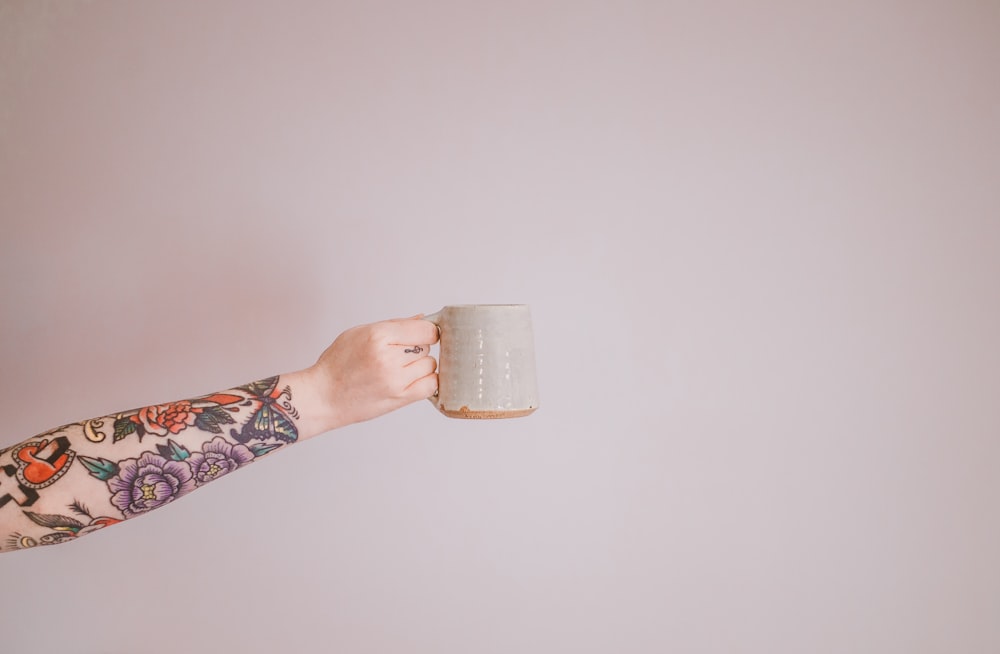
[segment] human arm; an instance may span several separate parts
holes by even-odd
[[[437,327],[417,317],[362,325],[343,332],[311,367],[186,400],[143,407],[58,427],[0,450],[0,552],[65,542],[165,505],[268,454],[336,428],[373,418],[434,394],[437,387],[436,362],[429,354],[430,345],[437,341]]]

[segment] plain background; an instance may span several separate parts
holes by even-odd
[[[3,651],[156,652],[807,652],[996,654],[1000,644],[1000,6],[992,0],[822,2],[49,2],[0,2],[0,272],[3,445],[60,423],[212,391],[309,364],[338,333],[351,325],[469,302],[524,302],[534,309],[542,408],[529,419],[474,424],[443,419],[426,403],[304,443],[155,513],[68,545],[0,557],[0,615]]]

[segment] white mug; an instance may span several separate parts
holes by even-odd
[[[423,318],[437,324],[440,334],[440,348],[438,368],[439,392],[430,399],[444,415],[454,418],[485,419],[520,417],[533,413],[538,408],[538,398],[531,317],[528,305],[498,304],[494,305],[462,305],[446,306],[438,312]]]

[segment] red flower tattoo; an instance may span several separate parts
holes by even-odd
[[[136,415],[131,416],[131,421],[143,426],[145,433],[161,436],[165,436],[169,434],[176,434],[194,424],[203,409],[197,407],[193,407],[190,401],[185,400],[167,404],[157,405],[141,408]]]

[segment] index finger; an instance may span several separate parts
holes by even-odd
[[[437,342],[439,333],[436,323],[418,318],[390,321],[387,325],[390,345],[414,345],[418,344],[429,345]]]

